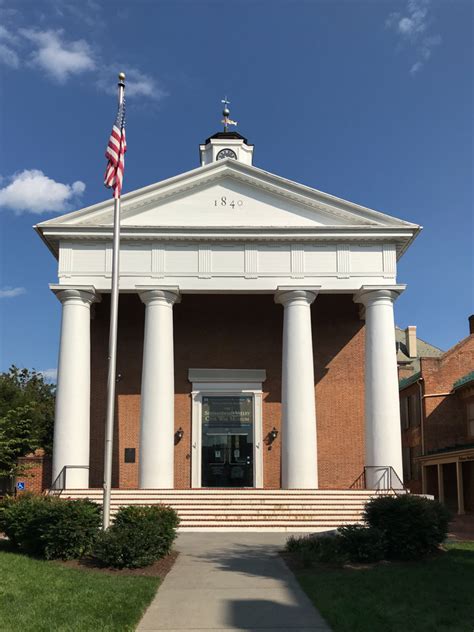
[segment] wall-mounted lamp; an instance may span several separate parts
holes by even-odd
[[[179,443],[183,437],[184,435],[184,430],[180,426],[179,428],[175,433],[175,444]]]
[[[272,449],[272,445],[278,435],[278,431],[274,426],[273,429],[267,433],[264,440],[265,444],[269,447],[266,449],[270,450]]]

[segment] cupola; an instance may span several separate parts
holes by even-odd
[[[254,146],[248,143],[247,139],[237,132],[228,130],[229,125],[237,125],[237,122],[230,119],[230,111],[228,107],[229,102],[226,97],[222,102],[224,106],[222,114],[223,116],[222,122],[224,126],[224,131],[215,134],[206,139],[205,143],[200,146],[200,151],[201,167],[218,160],[229,159],[233,159],[244,163],[250,165],[252,164]]]

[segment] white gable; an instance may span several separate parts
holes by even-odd
[[[275,193],[265,191],[229,176],[221,178],[217,183],[200,185],[193,191],[179,194],[170,199],[155,203],[151,209],[128,213],[123,220],[122,226],[182,226],[197,227],[201,226],[214,227],[256,227],[339,226],[349,223],[337,215],[332,215],[329,209],[325,212],[285,198]]]
[[[233,160],[222,160],[122,196],[120,278],[121,291],[137,291],[139,287],[160,285],[178,287],[182,292],[275,291],[278,286],[301,285],[321,286],[321,291],[355,292],[364,284],[396,283],[396,257],[401,255],[420,229],[415,225],[332,196]],[[58,275],[61,284],[93,285],[99,291],[109,291],[112,259],[113,200],[107,201],[39,224],[36,228],[48,245],[59,258]]]
[[[225,160],[219,163],[214,163],[122,196],[122,226],[159,227],[179,227],[184,230],[188,227],[259,227],[271,229],[277,227],[343,227],[348,226],[418,228],[415,225],[279,177],[252,166],[245,165],[232,160]],[[89,226],[111,226],[113,222],[113,202],[110,200],[39,224],[40,229],[56,226],[80,227]]]

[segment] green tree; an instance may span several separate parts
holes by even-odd
[[[42,374],[34,370],[20,369],[12,365],[8,371],[0,374],[0,476],[11,476],[16,474],[18,470],[17,462],[19,457],[24,456],[39,448],[43,448],[48,455],[52,452],[55,391],[55,386],[46,382]]]

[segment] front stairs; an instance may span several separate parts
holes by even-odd
[[[316,490],[208,489],[173,490],[153,489],[113,489],[111,497],[111,511],[112,517],[119,507],[130,505],[154,505],[159,504],[171,506],[176,510],[180,518],[179,530],[183,532],[198,531],[283,531],[321,532],[334,529],[345,524],[361,523],[364,506],[369,499],[381,493],[370,490]],[[87,498],[102,505],[102,489],[67,489],[55,494],[63,498],[77,499]],[[385,490],[384,494],[394,493]]]

